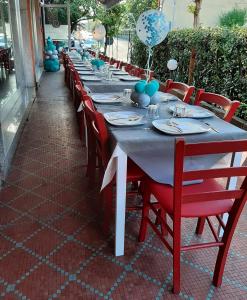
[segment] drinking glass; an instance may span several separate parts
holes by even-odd
[[[147,111],[146,115],[147,119],[151,121],[152,120],[158,119],[159,117],[159,105],[157,104],[155,105],[149,105]]]
[[[124,102],[125,104],[129,104],[131,102],[131,98],[129,97],[131,97],[132,89],[124,89],[123,92],[123,96]]]

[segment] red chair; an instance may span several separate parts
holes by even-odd
[[[195,87],[193,86],[188,86],[187,84],[179,82],[173,82],[173,80],[169,79],[168,81],[167,79],[166,85],[162,84],[160,84],[160,90],[163,92],[174,94],[180,98],[181,96],[181,100],[185,102],[185,103],[189,103],[192,95],[195,89]]]
[[[106,168],[111,155],[110,146],[109,136],[108,132],[103,115],[93,109],[92,108],[91,103],[86,100],[85,103],[85,112],[87,116],[87,122],[90,121],[91,123],[89,127],[90,129],[90,134],[93,133],[95,139],[91,145],[95,146],[96,153],[99,160],[99,165],[101,169],[101,173],[102,177]],[[111,218],[112,214],[112,210],[113,190],[114,180],[106,187],[105,187],[102,193],[103,198],[104,212],[104,232],[108,232]],[[137,183],[144,177],[144,173],[132,160],[128,159],[127,172],[127,182]],[[139,206],[132,206],[125,209],[130,210],[139,210],[142,208]],[[93,155],[95,155],[95,151],[92,151]],[[93,159],[93,157],[90,158]]]
[[[174,179],[173,187],[168,185],[158,183],[149,178],[143,181],[143,206],[142,219],[139,236],[139,241],[144,241],[146,234],[148,223],[153,228],[163,243],[173,255],[173,293],[179,293],[180,289],[180,256],[182,251],[185,251],[210,247],[219,247],[219,249],[213,279],[213,284],[217,287],[221,286],[223,273],[228,252],[233,235],[239,218],[247,199],[247,195],[246,191],[247,187],[247,167],[228,167],[217,169],[198,170],[188,171],[183,170],[185,157],[204,155],[211,155],[219,153],[230,153],[247,151],[247,140],[214,142],[194,144],[185,144],[184,139],[177,139],[175,144]],[[181,222],[182,218],[198,218],[205,217],[216,241],[211,242],[181,246]],[[234,190],[228,190],[219,183],[217,179],[235,177],[246,176],[241,187]],[[162,223],[162,228],[165,228],[166,234],[170,234],[173,239],[172,246],[168,241],[163,231],[158,229],[149,217],[150,209],[154,212],[159,219],[159,223]],[[224,234],[221,240],[219,239],[213,224],[209,217],[215,216],[224,230]],[[197,180],[199,179],[204,181],[202,183],[183,186],[183,181]],[[159,209],[150,202],[151,193],[157,199],[160,206]],[[229,213],[227,224],[223,224],[221,217],[222,213]],[[167,213],[174,223],[172,228],[167,224],[165,216]]]
[[[219,106],[225,110],[225,114],[223,118],[226,122],[230,122],[236,111],[240,105],[240,102],[235,100],[236,101],[231,101],[231,100],[221,95],[213,93],[205,92],[205,90],[203,89],[199,89],[201,90],[198,90],[195,101],[194,105],[201,105],[201,102],[205,102],[215,104],[218,106]]]

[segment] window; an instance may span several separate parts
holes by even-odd
[[[13,47],[11,29],[11,24],[10,20],[9,13],[8,1],[0,0],[0,104],[6,99],[12,95],[16,90],[16,80],[14,62]]]

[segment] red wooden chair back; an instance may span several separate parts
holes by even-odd
[[[204,102],[215,104],[219,106],[225,110],[225,114],[223,118],[225,121],[230,122],[236,111],[240,105],[240,102],[235,100],[236,101],[231,101],[231,100],[221,95],[213,93],[205,92],[204,89],[199,89],[201,90],[198,90],[195,101],[194,105],[201,105],[202,100]]]
[[[100,158],[101,158],[101,162],[104,169],[106,169],[108,162],[110,158],[109,139],[108,131],[105,123],[104,116],[100,113],[96,111],[94,114],[94,119],[92,122],[92,130],[96,139],[97,143],[97,153]]]
[[[195,87],[194,86],[190,86],[184,83],[178,82],[174,82],[173,80],[169,79],[168,81],[167,79],[166,85],[161,84],[160,89],[162,91],[168,93],[174,94],[177,96],[182,95],[181,101],[182,99],[185,103],[189,103],[192,95],[195,89]]]
[[[165,227],[167,232],[172,236],[173,240],[172,246],[164,236],[151,221],[148,216],[148,211],[150,207],[158,216],[157,212],[152,208],[152,204],[146,196],[151,194],[144,194],[144,205],[142,223],[140,231],[139,240],[143,241],[145,237],[148,222],[168,249],[173,255],[173,289],[174,293],[179,293],[180,289],[180,252],[211,247],[219,247],[219,250],[213,278],[213,282],[216,287],[221,285],[226,260],[231,241],[241,213],[247,201],[247,166],[235,167],[227,167],[212,169],[190,170],[184,170],[184,165],[185,159],[197,156],[241,152],[247,151],[247,140],[224,141],[193,144],[185,144],[184,139],[177,139],[175,145],[174,172],[174,187],[169,189],[164,185],[151,183],[152,190],[146,193],[158,193],[155,196],[165,213],[168,212],[173,221],[172,229],[167,223],[165,217],[159,216],[161,227]],[[181,221],[182,217],[191,218],[201,217],[206,218],[215,241],[181,246]],[[228,190],[226,187],[216,184],[218,178],[244,177],[242,185],[234,190]],[[224,230],[224,235],[220,240],[212,222],[209,217],[214,215]],[[203,180],[203,184],[183,185],[183,181],[191,181],[194,180]],[[224,213],[229,213],[228,221],[225,225],[220,216]],[[143,188],[148,190],[150,187],[148,180]]]

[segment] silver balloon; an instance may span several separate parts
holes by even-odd
[[[174,59],[170,59],[167,63],[167,68],[171,71],[172,71],[176,70],[178,66],[178,62]]]

